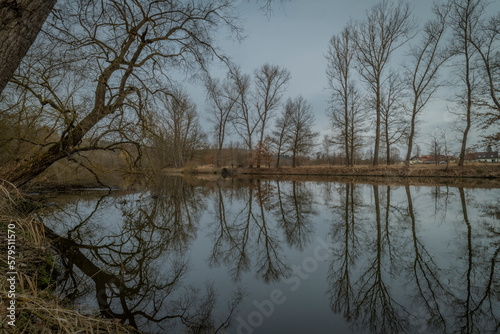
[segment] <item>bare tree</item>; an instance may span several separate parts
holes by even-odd
[[[99,123],[103,132],[131,116],[136,119],[129,124],[140,124],[146,100],[171,79],[166,70],[172,67],[180,69],[205,69],[208,62],[217,57],[224,59],[219,53],[214,40],[216,31],[223,28],[239,34],[239,30],[232,12],[232,2],[227,0],[198,3],[176,1],[156,2],[142,0],[93,2],[83,1],[64,1],[61,5],[66,18],[51,16],[49,36],[53,36],[47,45],[58,45],[48,51],[55,50],[62,58],[52,57],[58,61],[47,66],[66,66],[86,79],[81,88],[82,94],[93,91],[86,104],[82,102],[80,110],[69,109],[58,102],[67,98],[52,96],[49,88],[39,81],[45,78],[34,72],[15,80],[15,84],[27,89],[32,98],[38,101],[39,107],[55,114],[72,114],[75,118],[64,127],[57,142],[48,146],[45,151],[34,159],[18,167],[8,178],[18,186],[25,184],[44,171],[56,161],[82,151],[98,148],[97,146],[85,147],[81,146],[83,140]],[[39,59],[39,63],[43,65],[44,59]],[[75,100],[79,97],[71,96]]]
[[[328,82],[331,93],[330,108],[328,114],[330,118],[332,127],[336,132],[332,138],[333,142],[343,145],[345,155],[345,164],[353,167],[355,150],[362,144],[362,125],[364,113],[361,107],[361,97],[356,87],[356,83],[353,77],[353,63],[355,59],[356,49],[356,45],[353,40],[354,36],[350,28],[346,26],[339,36],[333,36],[330,41],[328,52],[326,56],[328,62],[327,73]]]
[[[471,42],[472,37],[479,28],[481,17],[484,11],[485,6],[483,0],[450,0],[450,22],[453,33],[453,42],[454,51],[461,57],[459,65],[460,71],[460,78],[464,85],[465,91],[463,95],[459,96],[460,102],[465,107],[465,127],[463,131],[458,165],[463,167],[464,163],[467,145],[467,141],[472,122],[473,96],[476,83],[473,73],[473,65],[475,49]]]
[[[376,124],[374,148],[373,165],[378,165],[379,161],[380,132],[381,122],[381,92],[385,74],[392,54],[397,49],[412,38],[411,34],[413,30],[413,22],[411,18],[411,11],[409,5],[400,1],[382,0],[369,11],[365,20],[355,23],[351,21],[350,26],[355,32],[355,39],[357,50],[357,56],[359,72],[363,79],[367,84],[374,97],[375,103]]]
[[[426,23],[421,34],[421,38],[418,44],[410,49],[410,65],[406,67],[406,81],[410,87],[410,106],[404,107],[410,115],[410,126],[408,140],[407,152],[405,162],[406,166],[409,166],[416,130],[417,115],[422,111],[440,85],[438,81],[438,69],[450,58],[451,54],[443,44],[443,37],[447,24],[446,19],[449,10],[449,6],[441,6],[435,5],[434,10],[435,18]]]
[[[155,124],[151,126],[159,142],[157,150],[167,153],[168,157],[163,163],[172,165],[178,168],[182,167],[185,163],[193,158],[194,151],[202,147],[205,140],[205,136],[200,126],[198,114],[196,110],[196,106],[190,99],[186,92],[178,90],[171,94],[166,95],[161,101],[161,106],[163,110],[160,109],[155,119]]]
[[[317,154],[321,155],[322,163],[326,163],[330,165],[332,165],[331,152],[332,154],[331,147],[331,141],[328,135],[324,135],[322,140],[321,143],[321,151]]]
[[[259,123],[259,119],[255,112],[255,109],[251,108],[251,90],[250,75],[241,73],[240,69],[236,68],[230,72],[231,83],[234,94],[237,96],[236,111],[235,117],[231,120],[237,133],[243,140],[249,152],[249,160],[252,161],[253,147],[253,137]]]
[[[225,140],[229,130],[228,126],[232,120],[236,109],[236,105],[238,98],[236,91],[232,89],[229,79],[222,81],[215,79],[207,78],[206,84],[208,108],[210,116],[208,120],[214,124],[214,131],[216,138],[218,152],[216,161],[217,167],[221,167],[222,152]]]
[[[494,126],[500,122],[500,55],[499,51],[500,45],[500,13],[496,13],[492,18],[480,20],[481,27],[469,36],[469,41],[479,56],[483,72],[481,76],[481,88],[479,91],[478,104],[486,109],[482,123],[482,128],[486,130],[492,126]],[[500,132],[498,131],[491,136],[487,136],[486,139],[494,142],[500,140]]]
[[[289,130],[286,136],[286,146],[288,151],[292,153],[292,167],[296,167],[297,163],[297,157],[301,154],[308,154],[315,145],[315,140],[318,134],[318,133],[312,131],[312,127],[314,123],[314,116],[312,112],[311,106],[301,95],[292,101],[290,123]]]
[[[255,71],[255,104],[259,120],[259,130],[260,134],[259,145],[262,145],[264,141],[266,127],[269,121],[274,115],[275,110],[278,108],[282,95],[285,90],[287,85],[291,78],[290,72],[286,69],[275,65],[265,64]],[[260,159],[258,155],[257,160],[257,167],[260,167]]]
[[[35,40],[45,21],[58,0],[2,0],[0,4],[0,93],[1,93],[19,65],[28,50]],[[273,10],[273,4],[277,0],[266,0],[261,5],[261,9],[269,16]],[[290,0],[279,0],[282,5]],[[221,8],[225,5],[221,3]]]
[[[256,2],[260,4],[262,4],[261,5],[260,9],[263,11],[269,16],[273,14],[274,8],[273,8],[275,3],[278,2],[282,5],[283,5],[286,3],[292,1],[290,0],[257,0]]]
[[[407,125],[403,117],[402,107],[401,103],[403,90],[403,86],[399,76],[393,72],[388,77],[386,87],[382,90],[381,97],[381,107],[382,137],[384,141],[386,150],[386,161],[387,165],[391,165],[391,150],[394,144],[398,143],[403,138],[407,135]]]
[[[0,93],[1,93],[19,65],[30,47],[35,40],[44,23],[55,4],[58,0],[2,0],[0,3]]]
[[[434,156],[434,161],[435,165],[438,165],[440,161],[441,153],[442,148],[441,141],[443,137],[438,133],[437,134],[435,130],[431,137],[431,142],[429,147],[432,155]]]
[[[449,146],[447,138],[446,131],[442,130],[440,130],[439,133],[442,143],[442,152],[444,155],[444,160],[446,163],[446,168],[450,167],[449,166],[451,150]],[[441,159],[440,163],[442,161]]]
[[[287,143],[291,122],[294,105],[294,103],[290,97],[286,103],[281,114],[279,116],[275,123],[275,129],[273,132],[273,136],[277,151],[276,168],[280,167],[280,158],[285,149]]]

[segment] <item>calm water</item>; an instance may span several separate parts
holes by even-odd
[[[61,253],[59,291],[86,308],[100,309],[103,316],[120,318],[142,330],[153,333],[212,333],[230,322],[231,326],[218,333],[450,333],[458,332],[498,333],[500,323],[500,189],[461,188],[441,186],[396,186],[326,182],[231,179],[212,181],[166,178],[162,183],[142,193],[96,191],[55,197],[59,209],[45,216],[44,221],[52,237],[62,236],[56,245]]]

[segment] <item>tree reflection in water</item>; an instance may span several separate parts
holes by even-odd
[[[498,226],[498,198],[485,199],[484,192],[446,186],[427,187],[376,185],[326,182],[322,184],[292,180],[287,181],[244,178],[188,181],[181,178],[166,178],[163,183],[143,194],[114,195],[73,202],[51,216],[49,234],[62,254],[66,277],[61,278],[61,291],[81,300],[93,293],[103,316],[118,318],[146,331],[159,331],[220,332],[237,316],[243,293],[236,287],[252,273],[254,285],[262,289],[278,287],[289,288],[285,282],[293,266],[302,262],[308,251],[317,247],[315,240],[328,238],[332,253],[326,277],[316,277],[313,285],[303,284],[298,289],[323,289],[333,312],[342,316],[352,331],[368,331],[374,333],[432,332],[497,333],[500,327],[500,275],[497,263],[500,255],[500,230]],[[233,285],[234,294],[221,302],[229,308],[217,306],[217,295],[212,284],[191,287],[186,282],[189,266],[188,253],[199,261],[208,261],[207,271],[220,269]],[[204,254],[194,254],[192,250],[200,243],[207,243]],[[303,318],[311,323],[311,330],[323,327],[313,319]],[[325,275],[319,268],[308,276]],[[286,295],[287,303],[292,303],[293,297]],[[266,321],[273,322],[274,313]],[[254,332],[266,332],[261,327]]]
[[[106,195],[97,200],[87,217],[82,217],[78,210],[78,203],[51,217],[51,226],[70,220],[72,215],[77,217],[76,225],[68,230],[66,237],[57,234],[47,227],[48,234],[61,254],[66,276],[61,280],[62,291],[74,297],[84,296],[93,290],[102,316],[116,318],[142,330],[149,328],[174,330],[183,326],[186,332],[201,333],[218,333],[229,325],[233,314],[242,298],[241,291],[235,291],[225,318],[216,320],[212,313],[216,300],[216,294],[211,284],[206,283],[204,295],[200,288],[184,285],[183,280],[187,273],[188,261],[184,254],[196,236],[200,214],[204,209],[204,190],[187,184],[180,178],[160,184],[146,196],[125,196],[120,200]],[[110,224],[102,224],[102,218],[109,219],[118,219]],[[100,216],[107,211],[108,218]]]
[[[210,258],[210,262],[213,266],[224,265],[228,267],[232,278],[236,281],[240,279],[243,272],[249,271],[252,265],[251,260],[253,257],[257,275],[267,282],[275,282],[287,275],[290,269],[282,245],[286,244],[291,247],[302,249],[305,243],[310,241],[312,230],[312,218],[315,213],[312,209],[312,195],[302,182],[286,182],[287,191],[283,190],[283,182],[278,181],[274,182],[267,180],[250,180],[234,183],[225,190],[219,181],[214,204],[214,221],[211,234],[213,239],[213,251]],[[232,198],[238,198],[238,203],[234,205]],[[227,200],[232,204],[227,207]]]
[[[369,329],[372,333],[428,332],[447,333],[497,333],[500,327],[500,298],[498,284],[500,274],[496,266],[499,259],[500,245],[498,234],[489,225],[483,226],[478,222],[472,222],[467,212],[468,198],[463,188],[453,189],[446,188],[445,192],[432,189],[430,197],[427,193],[419,197],[425,200],[414,202],[410,185],[405,187],[406,202],[399,197],[397,203],[391,203],[391,186],[383,186],[386,190],[385,199],[379,195],[379,186],[373,184],[371,195],[374,202],[368,203],[363,197],[368,187],[362,185],[342,184],[337,186],[340,201],[329,206],[333,214],[331,240],[334,257],[331,263],[328,279],[331,307],[334,312],[342,314],[355,330]],[[427,245],[429,223],[422,218],[433,212],[433,217],[445,218],[452,196],[459,197],[461,216],[456,216],[457,226],[456,235],[449,236],[450,245]],[[435,203],[442,200],[447,205],[439,206],[434,203],[433,210],[425,211],[426,198],[434,198]],[[481,203],[476,203],[478,210],[482,210]],[[385,206],[385,214],[381,212],[381,206]],[[415,202],[423,208],[414,208]]]

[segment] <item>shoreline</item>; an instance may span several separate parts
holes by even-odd
[[[427,184],[457,185],[487,187],[500,187],[500,164],[473,164],[462,167],[441,165],[413,165],[408,168],[402,165],[378,166],[369,166],[365,165],[352,167],[340,166],[310,166],[270,168],[266,167],[258,168],[245,168],[217,167],[209,165],[181,168],[166,168],[156,172],[152,179],[166,175],[188,177],[195,177],[207,179],[218,178],[243,178],[288,179],[308,181],[321,181],[344,182],[412,185]],[[121,183],[114,179],[110,182],[102,180],[110,186],[97,183],[91,178],[85,178],[75,182],[67,179],[53,180],[41,179],[22,190],[24,194],[63,192],[86,191],[92,190],[105,191],[143,189],[149,180],[137,178],[134,182]]]
[[[227,167],[202,166],[188,169],[163,169],[162,172],[168,174],[221,174],[224,178],[224,173],[228,176],[248,175],[291,176],[315,176],[338,177],[348,176],[351,177],[377,177],[388,178],[392,177],[407,178],[445,178],[500,179],[500,164],[468,165],[463,167],[459,167],[455,165],[446,166],[440,165],[436,166],[422,165],[416,165],[408,167],[400,165],[380,166],[356,166],[352,167],[340,166],[312,166],[290,167],[235,168]]]
[[[375,167],[369,166],[341,167],[313,167],[279,168],[259,169],[254,168],[241,170],[240,174],[298,175],[336,176],[375,177],[401,177],[405,178],[422,177],[427,177],[432,178],[436,177],[443,178],[485,178],[489,179],[496,178],[500,178],[500,164],[496,168],[477,166],[467,166],[462,168],[457,166],[443,167],[440,166],[432,168],[410,168],[399,166],[379,166]]]

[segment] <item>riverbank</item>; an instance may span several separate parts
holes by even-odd
[[[381,180],[394,178],[405,179],[412,183],[413,180],[426,178],[453,179],[471,179],[500,180],[500,164],[471,164],[461,167],[454,165],[412,165],[408,167],[403,165],[377,166],[369,166],[365,165],[352,167],[342,166],[310,166],[271,168],[266,167],[256,168],[239,168],[204,166],[194,167],[187,169],[164,169],[163,173],[170,175],[220,175],[224,177],[245,175],[250,176],[271,176],[275,177],[292,176],[331,177],[348,177],[352,178],[367,177]]]
[[[362,166],[350,167],[340,166],[328,167],[322,166],[272,168],[241,168],[233,169],[229,168],[223,173],[223,168],[216,168],[212,166],[205,166],[195,169],[184,170],[180,169],[167,169],[163,171],[166,175],[179,176],[204,180],[208,182],[223,178],[225,173],[226,178],[267,179],[282,181],[340,182],[345,183],[404,186],[408,185],[419,186],[443,186],[481,188],[500,188],[500,165],[471,165],[460,168],[456,166],[435,166],[421,165],[408,168],[401,166]]]
[[[0,186],[0,238],[3,239],[0,265],[2,269],[2,274],[0,278],[0,295],[3,301],[0,307],[1,320],[0,330],[12,333],[139,333],[134,329],[111,319],[104,319],[99,316],[98,310],[88,310],[83,306],[77,305],[57,295],[57,289],[58,279],[61,274],[57,264],[57,253],[52,249],[50,240],[45,236],[44,225],[38,220],[36,208],[28,206],[19,193],[12,190],[9,191]]]
[[[143,189],[163,175],[174,175],[186,177],[196,176],[197,178],[212,179],[222,177],[235,177],[287,179],[310,181],[324,181],[384,184],[425,185],[430,184],[462,186],[500,187],[500,164],[469,164],[463,167],[442,165],[412,165],[408,167],[403,165],[357,166],[352,167],[340,166],[310,166],[271,168],[244,168],[216,167],[212,165],[208,165],[185,168],[166,168],[149,177],[144,174],[131,175],[118,172],[111,172],[98,183],[92,175],[78,175],[78,179],[41,177],[23,188],[24,193],[70,192],[93,189],[100,190],[132,190]]]
[[[424,177],[435,178],[480,178],[491,179],[500,178],[500,164],[472,164],[461,167],[454,165],[412,165],[408,167],[403,165],[377,166],[356,166],[352,167],[340,166],[310,166],[271,168],[266,167],[258,168],[219,168],[211,166],[203,166],[186,169],[165,169],[164,172],[168,174],[219,174],[226,169],[230,176],[241,175],[300,175],[325,176],[384,177],[420,178]]]

